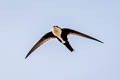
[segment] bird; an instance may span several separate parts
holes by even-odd
[[[52,28],[52,31],[49,32],[44,35],[32,48],[28,53],[25,58],[25,59],[34,51],[39,47],[49,40],[52,39],[56,39],[61,43],[66,46],[67,49],[68,47],[68,51],[69,49],[72,53],[74,50],[70,44],[68,40],[68,36],[71,35],[75,35],[83,37],[94,40],[98,42],[103,43],[103,42],[95,38],[88,35],[75,30],[68,28],[62,28],[56,25],[55,24]]]

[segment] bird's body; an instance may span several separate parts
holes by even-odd
[[[55,39],[56,38],[63,44],[64,44],[72,53],[73,49],[69,43],[67,36],[71,34],[74,35],[76,35],[84,37],[97,41],[101,43],[103,43],[103,42],[99,40],[87,35],[74,30],[66,28],[63,28],[63,29],[57,26],[53,26],[52,30],[53,31],[49,32],[42,37],[33,47],[28,53],[25,58],[26,58],[36,49],[44,43],[50,39]]]

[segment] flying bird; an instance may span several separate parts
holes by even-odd
[[[57,39],[71,51],[71,52],[75,50],[71,47],[71,46],[68,40],[67,36],[71,35],[75,35],[83,37],[97,41],[101,43],[103,43],[103,42],[95,38],[80,32],[67,28],[60,28],[60,27],[55,25],[54,27],[53,25],[52,31],[45,34],[33,47],[28,53],[25,58],[25,59],[35,50],[39,47],[46,42],[51,39]]]

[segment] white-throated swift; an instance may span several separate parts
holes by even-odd
[[[67,28],[61,28],[58,26],[53,26],[52,31],[45,34],[33,47],[28,53],[25,58],[25,59],[36,49],[44,43],[50,39],[57,39],[64,45],[72,52],[74,50],[69,43],[67,36],[70,35],[76,35],[84,37],[90,39],[97,41],[101,43],[103,43],[103,42],[97,39],[85,34],[71,29]]]

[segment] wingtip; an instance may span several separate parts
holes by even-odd
[[[103,44],[104,44],[104,42],[100,42]]]
[[[104,42],[100,41],[99,42],[103,44],[104,44]]]
[[[24,58],[27,59],[27,56]]]
[[[26,55],[25,59],[27,59],[29,55]]]
[[[105,43],[97,39],[93,39],[95,40],[103,44]]]

